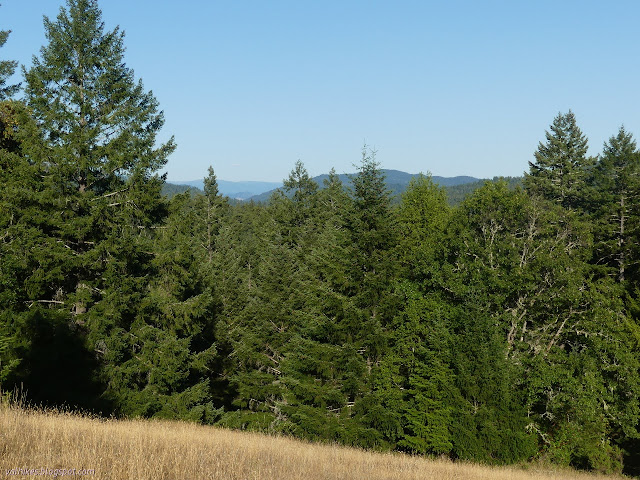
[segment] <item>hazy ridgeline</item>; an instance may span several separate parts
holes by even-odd
[[[596,159],[587,156],[587,141],[571,112],[557,115],[536,152],[520,188],[503,181],[488,182],[451,208],[445,190],[423,175],[415,178],[397,201],[393,201],[374,153],[364,147],[359,168],[348,189],[333,171],[319,188],[300,161],[267,203],[232,204],[220,194],[213,169],[206,175],[203,194],[162,196],[163,179],[156,174],[175,147],[173,140],[158,146],[155,139],[164,121],[157,102],[123,62],[123,35],[120,31],[105,32],[95,0],[70,0],[57,19],[45,22],[49,42],[25,73],[22,101],[8,99],[17,89],[4,86],[14,63],[0,63],[0,383],[4,392],[20,388],[34,404],[80,408],[107,416],[186,420],[384,451],[395,451],[496,464],[542,462],[602,472],[639,473],[640,316],[640,159],[633,135],[621,128]],[[32,441],[16,444],[26,452]]]

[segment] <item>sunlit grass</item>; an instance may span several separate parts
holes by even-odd
[[[42,412],[2,404],[0,408],[0,478],[27,477],[8,473],[12,469],[48,469],[50,479],[57,468],[58,476],[65,469],[89,469],[94,471],[81,478],[150,480],[167,479],[223,479],[227,480],[268,479],[292,480],[347,479],[393,480],[408,479],[480,479],[495,480],[592,479],[617,478],[539,468],[498,468],[440,460],[433,460],[399,454],[366,452],[361,450],[329,445],[311,444],[287,438],[266,436],[180,422],[135,420],[105,420],[52,411]],[[76,479],[80,475],[66,475]]]

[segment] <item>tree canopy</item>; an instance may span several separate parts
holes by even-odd
[[[44,19],[47,43],[24,71],[24,100],[7,99],[16,89],[5,85],[16,62],[0,62],[0,383],[4,393],[22,387],[27,400],[38,404],[76,407],[107,415],[180,419],[351,445],[496,464],[546,462],[593,471],[640,474],[640,292],[638,232],[640,225],[640,157],[634,137],[623,127],[607,141],[599,158],[587,158],[587,141],[572,112],[557,115],[537,150],[521,188],[513,179],[487,181],[455,206],[449,206],[447,194],[429,175],[418,175],[398,199],[387,190],[376,152],[364,147],[349,188],[333,170],[318,186],[299,159],[281,188],[265,203],[233,202],[221,195],[213,166],[204,177],[204,191],[162,196],[163,176],[157,174],[176,145],[157,141],[164,119],[157,100],[125,63],[123,32],[106,29],[96,0],[68,0],[55,19]]]

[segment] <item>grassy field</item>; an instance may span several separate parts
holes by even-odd
[[[623,478],[541,469],[497,468],[396,454],[382,454],[335,446],[311,444],[289,439],[233,431],[178,422],[104,420],[54,412],[45,413],[0,405],[0,478],[38,477],[112,479],[123,480],[202,479],[246,480],[253,479],[286,480],[365,479],[370,480],[457,479],[518,480]]]

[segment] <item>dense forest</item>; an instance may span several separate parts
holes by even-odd
[[[69,0],[56,19],[44,21],[48,43],[25,69],[23,85],[8,85],[17,63],[4,59],[0,64],[0,382],[4,394],[18,390],[36,405],[64,405],[109,415],[182,419],[377,449],[389,449],[492,463],[511,463],[538,460],[585,469],[640,474],[640,247],[640,154],[631,133],[620,127],[596,158],[587,155],[587,141],[572,112],[558,114],[541,140],[520,188],[498,180],[485,183],[452,208],[445,191],[426,176],[417,177],[395,203],[386,187],[375,152],[364,147],[349,189],[333,171],[319,188],[300,161],[268,203],[231,203],[218,193],[215,172],[210,168],[202,194],[161,195],[164,178],[157,174],[175,147],[173,139],[161,145],[155,140],[164,120],[157,101],[123,62],[123,32],[105,29],[96,0]],[[9,32],[0,33],[1,47]]]

